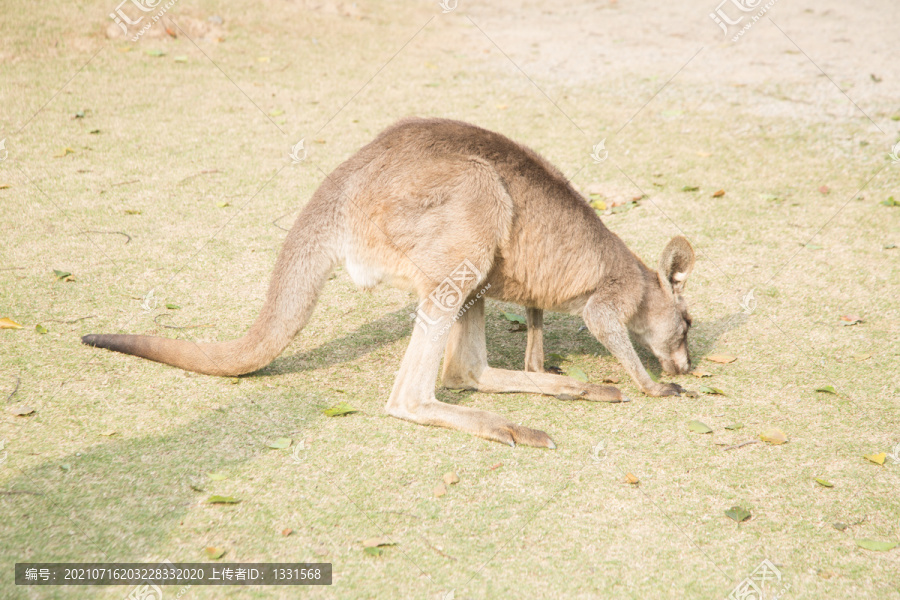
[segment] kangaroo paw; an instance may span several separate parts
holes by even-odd
[[[680,385],[673,383],[666,384],[659,384],[648,390],[643,391],[648,395],[656,397],[671,396],[680,396],[685,390]]]
[[[556,399],[567,400],[588,400],[592,401],[616,403],[621,402],[627,402],[630,400],[623,397],[619,389],[613,386],[604,386],[593,384],[581,384],[581,390],[577,392],[572,391],[555,395]]]
[[[548,435],[542,431],[522,426],[510,422],[505,424],[495,426],[483,431],[479,434],[486,439],[506,444],[513,447],[517,445],[523,445],[535,447],[543,447],[551,449],[555,449],[556,445]]]
[[[596,401],[611,402],[615,403],[618,402],[628,401],[628,399],[624,398],[620,390],[613,386],[604,386],[593,384],[588,384],[583,397],[588,400]]]

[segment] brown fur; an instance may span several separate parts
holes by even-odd
[[[433,394],[444,346],[443,384],[489,392],[528,392],[612,402],[624,400],[616,388],[582,383],[570,378],[543,372],[542,310],[581,314],[591,332],[616,356],[644,392],[655,396],[678,394],[680,387],[651,380],[629,341],[629,330],[652,350],[667,371],[681,373],[690,367],[685,339],[689,320],[681,293],[695,258],[685,238],[673,238],[662,255],[659,274],[645,266],[602,222],[558,170],[534,152],[501,135],[461,122],[437,119],[407,119],[387,129],[329,175],[297,219],[279,255],[260,316],[245,336],[234,341],[204,344],[148,336],[89,335],[82,338],[85,343],[212,375],[237,375],[257,370],[278,356],[308,320],[327,276],[338,262],[344,262],[352,279],[365,288],[383,281],[413,290],[422,300],[417,324],[386,407],[389,414],[418,423],[450,427],[503,443],[555,447],[546,433],[514,424],[492,413],[438,402]],[[528,306],[529,335],[525,372],[491,369],[487,364],[484,330],[484,296]],[[439,300],[431,293],[446,289],[450,280],[458,292]]]

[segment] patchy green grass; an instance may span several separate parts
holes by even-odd
[[[900,541],[900,463],[873,464],[862,457],[900,444],[899,248],[900,209],[879,203],[900,190],[900,169],[886,155],[898,136],[895,65],[885,54],[814,41],[843,17],[861,28],[864,15],[811,13],[785,7],[776,19],[860,106],[856,107],[768,22],[759,22],[737,46],[721,43],[704,2],[676,15],[649,14],[623,0],[620,8],[526,7],[508,18],[499,8],[463,6],[445,15],[438,6],[247,3],[176,5],[175,19],[223,16],[224,42],[149,37],[135,44],[104,37],[112,4],[23,3],[0,22],[0,133],[10,154],[0,165],[0,314],[24,325],[20,330],[0,330],[0,441],[0,598],[124,597],[125,588],[13,588],[13,564],[26,561],[205,561],[206,546],[225,548],[224,561],[333,562],[334,586],[304,590],[311,597],[370,598],[492,598],[497,596],[679,598],[724,597],[766,558],[780,569],[788,598],[899,598],[900,550],[873,552],[856,547],[855,538]],[[448,430],[420,427],[385,416],[383,408],[410,334],[414,297],[396,290],[357,291],[341,268],[328,283],[311,322],[285,353],[261,372],[234,380],[201,376],[80,345],[79,335],[100,332],[148,333],[199,339],[224,339],[241,335],[256,316],[284,231],[326,173],[395,119],[411,114],[456,117],[501,131],[543,152],[582,189],[611,204],[647,194],[635,207],[603,218],[650,265],[673,234],[687,234],[700,254],[688,291],[694,321],[692,355],[711,378],[678,377],[684,387],[716,386],[727,394],[659,399],[642,397],[613,358],[569,315],[547,315],[545,346],[596,381],[618,376],[631,404],[600,405],[521,394],[495,395],[437,390],[439,399],[496,412],[552,435],[558,450],[512,449]],[[488,304],[488,355],[495,366],[521,367],[526,334],[511,331],[501,311],[522,312],[519,306]],[[291,589],[193,587],[184,598],[296,597]],[[785,445],[742,444],[772,426],[787,432]],[[359,541],[381,535],[398,542],[376,557],[365,554]],[[439,499],[431,491],[450,469],[462,480]],[[344,418],[326,418],[321,411],[342,401],[360,411]],[[738,525],[723,513],[736,504],[750,509],[753,518]],[[310,157],[294,166],[287,151],[302,137]],[[609,159],[596,165],[588,155],[605,138]],[[237,505],[206,505],[213,493],[238,497]],[[702,359],[713,351],[738,357],[726,366]],[[694,418],[714,429],[710,436],[688,430]],[[291,437],[290,449],[269,449],[268,440]],[[752,289],[756,305],[749,314],[740,306]],[[660,42],[653,32],[690,31]],[[75,281],[56,280],[53,269],[71,272]],[[29,417],[11,413],[22,405],[36,409]],[[863,322],[845,327],[843,315],[860,316]],[[813,391],[832,384],[835,395]]]

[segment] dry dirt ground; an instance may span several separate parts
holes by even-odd
[[[760,585],[762,598],[900,598],[900,549],[866,550],[867,541],[900,543],[900,308],[900,205],[900,162],[890,155],[900,136],[900,65],[896,53],[900,5],[891,1],[820,2],[731,2],[529,2],[513,5],[466,2],[180,2],[135,42],[108,15],[119,9],[136,20],[135,4],[6,1],[0,23],[0,314],[23,326],[0,331],[0,598],[123,598],[131,588],[16,587],[11,579],[16,561],[209,562],[207,547],[225,551],[219,562],[328,562],[334,565],[333,586],[312,588],[165,588],[165,598],[495,598],[746,598],[747,586]],[[521,394],[495,395],[437,390],[440,400],[494,411],[551,434],[558,450],[512,449],[447,430],[419,427],[386,416],[383,407],[410,334],[416,298],[390,287],[358,292],[342,268],[329,281],[310,323],[283,355],[257,374],[237,379],[216,379],[81,346],[80,335],[101,332],[151,333],[197,340],[240,336],[255,317],[286,228],[328,172],[390,123],[407,115],[455,117],[500,131],[548,156],[600,208],[606,224],[650,265],[673,234],[688,235],[699,255],[689,286],[692,354],[710,378],[676,377],[688,389],[717,388],[725,393],[653,400],[639,394],[615,360],[569,315],[548,315],[545,347],[562,369],[580,368],[593,382],[617,376],[631,404],[599,405]],[[495,367],[520,367],[525,337],[502,316],[521,307],[488,303],[488,354]],[[432,492],[448,470],[461,477],[441,498]],[[322,412],[341,401],[359,412],[338,419]],[[785,432],[781,446],[757,441],[771,427]],[[378,536],[393,544],[368,553],[361,542]],[[288,153],[302,139],[307,159],[295,165]],[[735,505],[753,515],[739,524],[725,514]],[[735,24],[723,32],[709,15],[717,10]],[[208,504],[213,494],[236,497],[238,505]],[[736,357],[729,365],[708,361],[713,353]],[[696,419],[713,431],[703,435],[688,428]],[[276,438],[290,438],[289,448],[269,448]]]

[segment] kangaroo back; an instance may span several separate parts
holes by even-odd
[[[315,306],[320,291],[338,259],[343,232],[339,208],[339,191],[326,181],[315,193],[292,227],[278,257],[269,286],[265,303],[255,323],[243,337],[228,342],[205,343],[141,335],[93,334],[81,337],[84,344],[137,356],[199,373],[222,376],[233,376],[252,372],[265,366],[278,356],[307,322]]]

